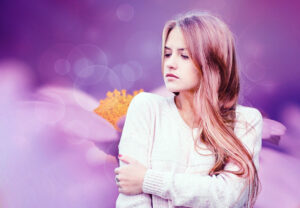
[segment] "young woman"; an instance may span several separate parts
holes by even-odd
[[[206,12],[190,12],[166,23],[163,30],[162,51],[162,72],[167,89],[175,95],[164,97],[151,93],[143,92],[135,96],[131,102],[128,111],[119,146],[120,167],[115,169],[116,177],[119,193],[116,203],[116,207],[218,207],[253,207],[259,190],[258,168],[259,164],[259,154],[261,149],[262,115],[257,109],[237,104],[240,87],[239,76],[236,60],[234,38],[227,25],[218,18]]]

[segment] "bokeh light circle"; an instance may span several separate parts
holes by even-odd
[[[128,22],[133,19],[134,13],[134,8],[129,4],[125,3],[120,5],[119,5],[116,11],[116,14],[119,20],[126,22]]]

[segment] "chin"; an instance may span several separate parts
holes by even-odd
[[[166,89],[171,92],[178,92],[181,90],[175,87],[167,86],[166,86]]]

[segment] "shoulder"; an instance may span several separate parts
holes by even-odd
[[[256,125],[262,122],[263,118],[261,112],[257,109],[253,107],[245,106],[238,104],[237,103],[236,110],[236,119],[242,121],[244,121],[250,124],[255,125]]]
[[[157,115],[157,109],[162,98],[161,96],[152,93],[146,92],[141,92],[139,93],[133,97],[128,107],[128,109],[126,115],[126,120],[127,122],[138,123],[141,125],[147,123],[146,125],[151,124],[152,124]]]
[[[158,106],[163,103],[166,99],[166,98],[156,94],[148,92],[140,92],[140,93],[133,97],[133,98],[131,101],[130,105],[138,106],[142,108],[147,108]]]
[[[237,105],[236,110],[236,115],[237,122],[234,130],[239,139],[240,139],[247,149],[253,156],[253,160],[256,167],[257,168],[259,168],[259,155],[262,145],[262,138],[263,118],[261,112],[257,109],[253,107],[244,106],[240,105]]]
[[[237,105],[236,110],[236,122],[235,126],[234,131],[239,138],[248,146],[250,147],[254,145],[254,143],[259,144],[261,139],[262,134],[263,122],[263,118],[261,112],[257,109],[253,107],[250,107],[241,105]]]

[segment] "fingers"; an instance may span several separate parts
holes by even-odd
[[[115,168],[114,171],[114,173],[118,175],[120,173],[120,169],[119,171],[120,168]]]
[[[139,163],[137,160],[129,156],[125,155],[120,155],[119,153],[118,159],[127,164],[135,164]]]
[[[121,194],[121,187],[120,182],[120,178],[117,176],[119,176],[118,173],[119,175],[119,171],[118,168],[115,168],[114,171],[116,174],[115,178],[115,182],[118,187],[118,190]]]
[[[119,194],[120,193],[126,194],[126,193],[120,186],[118,189]]]
[[[116,174],[115,178],[115,182],[118,188],[118,192],[124,194],[129,194],[129,192],[125,190],[127,190],[127,189],[124,183],[124,178],[122,178],[121,174],[120,176],[121,170],[119,170],[123,167],[119,167],[114,169],[114,173]]]
[[[123,182],[119,181],[121,180],[117,178],[117,175],[116,177],[116,184],[118,187],[118,192],[120,193],[124,193],[125,194],[124,186],[123,188],[121,184]]]
[[[129,164],[130,163],[129,158],[125,157],[127,156],[121,156],[123,157],[119,157],[119,161],[120,160],[126,163],[127,164]]]

